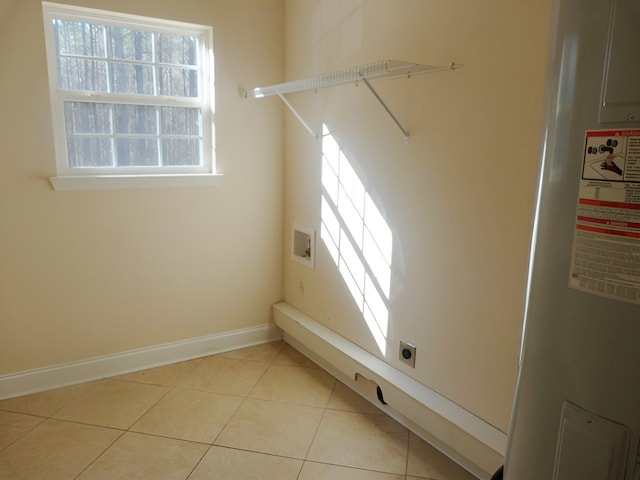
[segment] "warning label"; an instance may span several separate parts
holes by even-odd
[[[569,287],[606,297],[632,303],[640,303],[640,130],[603,130],[586,132],[583,166],[574,236],[571,271]]]

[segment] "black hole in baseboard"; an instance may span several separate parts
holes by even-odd
[[[379,385],[376,389],[378,399],[382,404],[387,405],[387,402],[385,402],[382,391]]]

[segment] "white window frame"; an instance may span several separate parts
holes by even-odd
[[[212,28],[207,26],[114,12],[47,2],[43,2],[43,13],[55,150],[57,176],[50,179],[55,190],[131,188],[183,186],[205,186],[218,184],[222,176],[215,171],[215,130],[213,40]],[[199,97],[180,97],[152,95],[109,93],[63,90],[58,88],[57,59],[54,19],[59,19],[141,30],[198,37],[199,41]],[[111,167],[73,167],[69,165],[67,153],[67,137],[64,114],[64,103],[69,101],[117,104],[129,104],[159,106],[195,107],[201,109],[202,149],[202,165],[194,166]]]

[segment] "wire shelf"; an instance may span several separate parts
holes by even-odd
[[[425,65],[397,60],[381,60],[343,69],[333,72],[325,73],[302,79],[269,86],[259,87],[244,91],[244,97],[250,99],[312,90],[358,82],[364,80],[372,81],[413,76],[458,68],[462,65],[452,63],[446,66],[437,66]]]
[[[248,90],[242,90],[242,96],[246,99],[257,99],[275,95],[279,96],[286,105],[312,136],[319,138],[319,134],[307,123],[286,98],[284,94],[306,91],[316,91],[322,88],[360,82],[364,83],[404,135],[405,144],[410,142],[409,132],[405,129],[371,85],[372,81],[414,76],[459,68],[463,66],[453,62],[446,66],[437,66],[425,65],[397,60],[380,60],[332,72],[270,86],[258,87]]]

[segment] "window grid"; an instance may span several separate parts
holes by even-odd
[[[96,139],[109,140],[109,149],[111,153],[112,160],[109,167],[114,168],[129,166],[130,162],[122,156],[118,140],[133,140],[148,141],[153,140],[156,145],[155,150],[148,153],[153,153],[153,157],[148,157],[149,162],[140,163],[135,165],[175,168],[189,163],[185,163],[178,165],[174,162],[168,161],[165,152],[165,144],[170,141],[197,142],[199,151],[203,138],[198,127],[198,134],[190,134],[168,133],[163,130],[162,108],[173,108],[171,107],[149,107],[154,109],[153,114],[155,118],[153,131],[149,131],[142,133],[134,133],[118,131],[118,121],[116,117],[117,107],[125,107],[129,105],[115,104],[99,104],[108,107],[108,131],[100,132],[81,132],[69,131],[71,127],[67,126],[67,147],[70,163],[75,168],[83,168],[82,162],[74,156],[72,146],[75,139]],[[201,119],[197,118],[196,122],[200,128]],[[87,102],[75,102],[74,103],[87,105]],[[198,158],[202,157],[202,152],[198,151]]]
[[[67,60],[93,62],[104,67],[107,92],[113,93],[117,91],[114,87],[115,71],[117,66],[147,67],[152,75],[151,82],[152,90],[150,95],[161,95],[159,88],[163,69],[180,69],[184,72],[200,73],[199,40],[196,36],[162,33],[141,29],[133,29],[103,25],[94,21],[71,21],[56,17],[53,21],[56,38],[56,50],[59,75],[63,69],[61,65]],[[82,54],[72,51],[66,52],[64,46],[69,44],[78,42],[72,30],[66,26],[74,26],[83,32],[82,38],[89,36],[89,42],[81,45],[91,50],[96,48],[100,51]],[[182,54],[183,60],[188,57],[187,61],[162,61],[162,55],[172,57],[172,51],[180,50],[178,44],[174,50],[170,47],[171,40],[183,39]],[[141,39],[143,35],[149,35],[150,58],[146,60],[142,58],[132,58],[132,55],[144,57],[145,53]],[[127,37],[135,37],[133,51],[126,53],[124,45],[127,41]],[[97,45],[93,40],[95,28],[101,31],[101,41]],[[194,94],[186,96],[198,97],[199,85],[196,84]],[[164,48],[158,49],[158,45],[163,43],[163,38],[167,44]],[[185,43],[192,43],[191,48],[185,49]],[[71,88],[59,87],[65,90],[79,90]],[[200,75],[194,75],[194,79],[199,80]],[[123,52],[118,52],[118,44]],[[170,95],[180,97],[186,95]],[[133,92],[138,95],[143,92]],[[71,31],[65,33],[66,28]],[[86,36],[85,31],[90,32]]]
[[[212,154],[206,151],[212,144],[213,127],[207,133],[202,126],[212,121],[212,109],[207,103],[210,94],[207,84],[208,72],[206,52],[210,41],[202,30],[159,23],[146,25],[137,18],[129,24],[127,18],[114,20],[113,12],[104,12],[104,20],[93,12],[85,17],[80,13],[69,13],[70,7],[45,3],[45,21],[50,21],[47,41],[54,43],[54,53],[48,45],[48,55],[54,54],[55,78],[51,79],[53,109],[64,125],[64,141],[57,133],[58,171],[68,174],[159,173],[213,173]],[[98,109],[103,106],[109,113],[94,121],[93,130],[78,130],[75,125],[84,123],[67,111],[72,105]],[[148,118],[135,118],[123,129],[116,118],[117,110],[128,106],[148,108]],[[81,68],[88,78],[73,79]],[[118,85],[129,74],[129,83]],[[128,36],[128,44],[118,42]],[[60,158],[61,149],[65,154],[62,162]],[[149,124],[153,125],[153,130],[146,130]],[[60,33],[65,27],[69,31]]]

